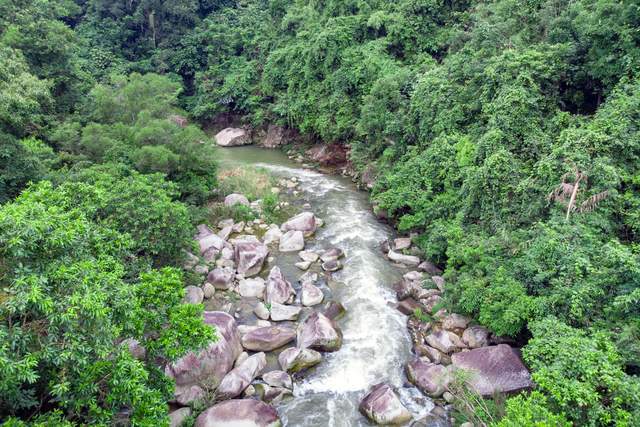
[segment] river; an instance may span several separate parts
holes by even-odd
[[[359,401],[373,384],[385,382],[397,387],[402,401],[417,419],[429,412],[433,406],[432,402],[425,398],[414,388],[406,385],[403,367],[411,352],[411,343],[406,328],[407,318],[395,309],[396,297],[390,286],[399,280],[406,270],[396,267],[385,258],[379,248],[380,242],[393,235],[392,229],[378,221],[372,213],[367,193],[361,191],[347,178],[323,174],[304,168],[287,158],[283,152],[252,147],[217,149],[222,167],[245,165],[264,168],[281,177],[295,177],[302,183],[299,203],[309,203],[316,215],[324,220],[325,226],[319,229],[314,239],[309,240],[305,249],[324,249],[335,245],[345,251],[344,268],[333,275],[335,283],[331,288],[332,298],[346,306],[346,315],[337,322],[344,334],[343,348],[334,353],[325,353],[322,363],[295,383],[294,396],[276,407],[285,426],[298,427],[323,426],[334,427],[369,426],[369,422],[358,411]],[[294,267],[295,255],[278,255],[278,263],[288,278],[299,277],[302,273]]]

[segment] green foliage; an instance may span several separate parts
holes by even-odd
[[[491,425],[497,427],[546,427],[550,426],[559,427],[569,427],[574,425],[566,419],[564,415],[551,412],[547,407],[548,403],[544,395],[539,392],[535,391],[528,394],[522,394],[506,400],[506,415],[498,422]]]
[[[67,417],[91,424],[108,424],[123,407],[131,408],[130,422],[134,425],[154,425],[166,423],[166,402],[171,386],[156,369],[157,360],[173,360],[192,348],[201,347],[213,338],[213,331],[202,322],[202,307],[182,305],[183,287],[180,272],[171,268],[143,273],[139,279],[131,276],[132,249],[136,246],[131,237],[117,230],[127,226],[119,222],[118,208],[101,217],[100,201],[108,199],[99,185],[69,183],[55,189],[47,181],[28,189],[13,202],[0,208],[0,297],[0,333],[2,345],[0,349],[0,411],[3,415],[32,413],[42,404],[63,409]],[[137,338],[149,351],[145,360],[137,361],[124,349],[118,349],[117,343],[124,338]]]
[[[533,370],[533,378],[540,390],[546,393],[552,406],[565,413],[567,417],[578,425],[607,425],[630,426],[635,424],[640,406],[637,395],[640,391],[640,383],[637,378],[629,376],[624,372],[621,359],[613,343],[603,332],[579,330],[566,325],[554,317],[530,323],[533,338],[524,352],[524,358]]]

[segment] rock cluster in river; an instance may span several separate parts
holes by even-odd
[[[201,275],[204,279],[201,286],[187,286],[184,303],[205,303],[205,307],[214,307],[215,311],[204,311],[205,322],[216,327],[218,339],[202,351],[189,353],[165,367],[165,374],[174,379],[176,384],[175,396],[170,404],[177,409],[171,413],[172,425],[178,426],[191,413],[189,407],[197,401],[206,403],[224,400],[212,406],[197,417],[196,426],[202,427],[235,423],[250,426],[277,426],[281,423],[272,405],[293,393],[293,376],[298,376],[322,361],[322,352],[338,351],[342,343],[342,333],[334,320],[345,310],[339,303],[330,300],[322,307],[326,297],[321,276],[327,276],[342,267],[343,251],[336,247],[323,250],[305,250],[306,240],[311,238],[323,222],[311,212],[304,211],[280,225],[264,223],[261,219],[237,223],[230,219],[220,221],[216,227],[200,225],[195,236],[199,254],[188,253],[184,268]],[[278,253],[298,251],[296,267],[306,272],[297,280],[292,280],[273,262]],[[244,195],[233,194],[224,198],[227,205],[250,204]],[[280,185],[292,192],[298,189],[297,180],[290,179]],[[277,367],[268,361],[277,359]]]
[[[483,397],[492,396],[496,393],[514,393],[531,387],[532,383],[529,371],[522,362],[518,349],[512,347],[493,335],[484,327],[472,324],[471,319],[456,313],[449,313],[439,305],[445,290],[445,281],[440,270],[430,262],[421,260],[412,249],[410,238],[399,238],[394,240],[383,242],[382,249],[390,260],[409,268],[418,268],[406,273],[401,281],[394,286],[398,300],[397,309],[409,317],[407,325],[413,345],[413,358],[406,363],[405,370],[408,380],[426,395],[436,400],[444,409],[456,398],[449,390],[459,370],[466,371],[466,385]],[[396,416],[402,418],[405,413],[393,389],[388,384],[378,384],[363,398],[360,410],[372,421],[379,424],[392,423]],[[450,425],[445,410],[439,409],[438,414],[429,414],[430,422],[435,422],[439,425]]]

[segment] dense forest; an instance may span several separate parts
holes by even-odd
[[[447,281],[447,306],[472,317],[492,331],[520,343],[537,387],[531,392],[507,399],[499,426],[633,426],[640,421],[640,6],[635,0],[397,0],[293,0],[0,0],[0,417],[12,425],[113,425],[125,414],[130,425],[168,425],[166,402],[173,386],[158,366],[214,339],[215,331],[201,322],[203,306],[180,303],[190,275],[179,269],[205,204],[217,188],[215,156],[201,127],[223,113],[257,129],[274,123],[291,128],[315,142],[344,144],[357,177],[374,176],[371,200],[403,232],[411,232],[424,257],[443,267]],[[134,337],[148,350],[144,360],[136,360],[119,342]]]

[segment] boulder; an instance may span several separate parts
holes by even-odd
[[[126,347],[134,358],[138,360],[144,360],[146,356],[146,348],[141,345],[139,341],[133,338],[129,338],[121,341],[121,346]]]
[[[471,319],[456,313],[453,313],[446,316],[442,320],[442,327],[447,330],[464,329],[470,323]]]
[[[216,391],[216,395],[223,399],[230,399],[239,396],[251,383],[260,373],[265,367],[267,363],[265,353],[260,352],[249,357],[236,367],[226,374]]]
[[[398,238],[394,239],[393,244],[393,246],[394,250],[399,251],[410,248],[412,243],[411,238],[409,237],[401,237],[403,238]]]
[[[420,264],[420,260],[418,257],[410,255],[406,255],[390,250],[387,255],[388,255],[389,259],[395,262],[409,266],[415,267]]]
[[[251,143],[248,133],[244,129],[236,128],[226,128],[218,132],[215,136],[215,141],[218,146],[229,147],[233,146],[246,145]]]
[[[233,228],[232,224],[221,229],[217,234],[218,236],[224,240],[227,240],[231,234],[233,230]]]
[[[279,267],[274,266],[271,270],[267,279],[265,298],[266,303],[270,303],[291,304],[295,299],[296,293],[290,282],[285,279]]]
[[[336,166],[344,164],[347,160],[347,149],[342,145],[335,143],[331,144],[321,144],[313,147],[306,151],[306,156],[313,161],[325,166]]]
[[[431,279],[433,282],[441,292],[444,292],[445,290],[445,281],[443,277],[441,276],[432,276]]]
[[[292,230],[284,233],[281,237],[279,243],[279,252],[292,252],[299,251],[304,248],[304,236],[302,231],[296,231]]]
[[[426,337],[426,341],[430,346],[435,348],[446,354],[450,354],[459,348],[463,348],[466,347],[457,335],[449,331],[444,330],[440,330],[432,333]]]
[[[471,375],[469,383],[476,392],[483,396],[490,396],[496,393],[511,393],[530,388],[532,384],[530,373],[522,362],[518,351],[506,344],[501,344],[496,346],[478,348],[465,352],[457,353],[452,356],[452,365],[457,368],[469,371]]]
[[[176,386],[176,396],[179,402],[180,394],[178,388],[184,391],[197,384],[206,382],[208,385],[217,386],[225,375],[233,366],[235,361],[242,351],[240,338],[234,318],[225,312],[204,312],[204,320],[206,324],[215,326],[218,339],[199,352],[190,352],[181,358],[165,367],[165,374],[175,380]]]
[[[226,243],[224,239],[217,235],[212,233],[202,237],[198,238],[198,242],[201,254],[205,255],[204,254],[210,251],[216,253],[220,251],[224,248]]]
[[[207,282],[212,284],[216,289],[220,289],[225,290],[230,288],[233,284],[234,279],[235,275],[235,271],[231,268],[227,267],[219,267],[214,269],[208,274],[207,278]]]
[[[311,265],[311,262],[307,261],[296,262],[295,265],[296,267],[304,271],[308,270]]]
[[[296,333],[293,329],[281,326],[270,326],[256,329],[242,336],[242,345],[245,349],[255,351],[271,351],[287,344],[295,339]]]
[[[346,309],[344,307],[340,302],[330,301],[324,305],[321,313],[331,320],[336,320],[341,317],[346,313]]]
[[[427,395],[433,398],[438,398],[444,393],[448,384],[451,380],[451,375],[447,367],[437,364],[431,363],[428,359],[422,358],[416,358],[407,363],[406,370],[408,380]]]
[[[410,297],[398,302],[397,309],[404,314],[409,316],[414,314],[416,310],[420,310],[424,312],[425,308],[419,303]]]
[[[281,427],[282,424],[275,409],[271,406],[261,401],[253,399],[235,399],[222,402],[215,405],[206,410],[198,416],[195,423],[195,427],[229,427],[233,426],[244,427]]]
[[[267,129],[266,136],[261,140],[260,145],[266,148],[276,148],[284,143],[285,130],[282,126],[274,125],[269,125]]]
[[[319,255],[315,252],[306,250],[308,251],[302,251],[298,254],[300,258],[301,259],[305,262],[309,262],[311,263],[315,262],[319,259]]]
[[[183,407],[169,413],[170,427],[178,427],[182,426],[186,419],[191,416],[192,412],[191,408],[187,407]]]
[[[423,272],[417,271],[411,271],[403,275],[404,280],[412,282],[420,282],[423,280],[424,276]]]
[[[297,346],[301,348],[310,348],[327,352],[337,351],[342,346],[342,333],[332,320],[318,312],[314,312],[298,327],[297,334]]]
[[[254,276],[260,273],[265,259],[269,255],[269,250],[267,246],[261,243],[256,241],[241,240],[236,242],[234,257],[237,263],[237,272],[244,275],[246,277]]]
[[[439,269],[436,265],[429,261],[424,261],[418,265],[418,270],[422,271],[431,276],[440,275],[443,273],[441,269]]]
[[[239,293],[243,297],[252,297],[262,299],[264,295],[266,287],[265,280],[259,277],[249,278],[240,280],[238,288]]]
[[[463,342],[469,347],[473,349],[474,348],[484,347],[488,344],[489,336],[489,330],[481,326],[472,326],[464,330],[462,337]]]
[[[388,384],[382,383],[373,386],[369,392],[362,400],[359,406],[359,411],[370,420],[379,425],[398,425],[406,423],[412,419],[412,415],[404,406],[394,391]]]
[[[273,302],[270,309],[270,316],[271,320],[276,321],[293,321],[297,320],[300,313],[303,307],[297,306],[285,305]]]
[[[185,291],[184,302],[190,304],[199,304],[203,302],[204,296],[204,291],[199,287],[193,286],[189,286],[185,287]]]
[[[260,319],[265,320],[269,319],[270,315],[270,313],[268,309],[265,305],[264,303],[260,302],[254,307],[253,313]]]
[[[336,259],[332,260],[330,260],[322,263],[322,269],[325,271],[330,272],[334,272],[339,270],[343,267],[341,262]]]
[[[207,282],[205,282],[202,286],[203,293],[205,298],[209,299],[213,297],[215,294],[215,288],[211,283]]]
[[[320,288],[317,287],[310,283],[306,282],[302,284],[302,288],[301,301],[303,305],[308,307],[316,305],[321,303],[324,297],[323,293]]]
[[[309,236],[313,234],[316,230],[317,226],[316,222],[316,218],[312,212],[303,212],[291,218],[281,225],[281,230],[285,233],[289,231],[301,231],[305,236]]]
[[[248,206],[250,205],[249,201],[246,196],[243,195],[238,193],[234,193],[227,195],[224,200],[224,205],[228,207],[232,207],[239,204],[241,205]]]
[[[265,233],[263,237],[263,241],[265,245],[271,244],[274,243],[279,242],[283,234],[279,227],[277,225],[273,224],[272,224]]]
[[[206,396],[204,389],[198,385],[192,384],[194,385],[190,385],[182,386],[176,385],[174,390],[175,402],[179,405],[183,406],[187,406],[191,405],[196,402],[204,400]]]
[[[291,377],[288,373],[279,370],[275,370],[266,373],[262,375],[262,378],[265,383],[272,387],[280,387],[289,389],[293,389],[293,382]]]
[[[287,372],[294,373],[307,369],[316,365],[321,362],[322,358],[321,354],[315,350],[292,347],[284,350],[279,354],[278,359],[280,365],[283,371]]]
[[[344,257],[344,253],[341,249],[337,248],[334,247],[327,250],[320,256],[320,258],[322,262],[327,262],[336,260],[340,258]]]

